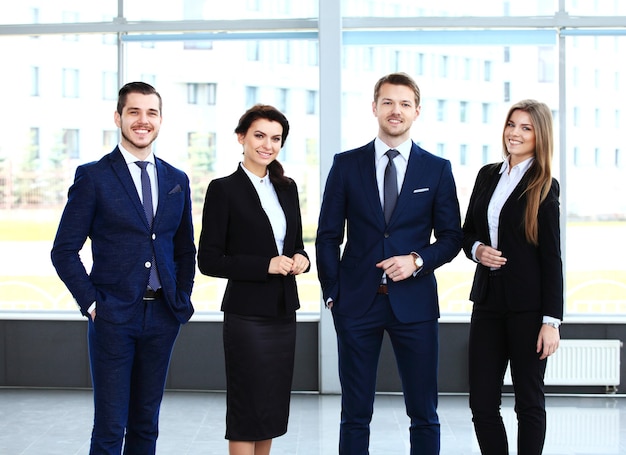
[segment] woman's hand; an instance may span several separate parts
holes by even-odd
[[[294,275],[298,275],[302,273],[307,270],[310,264],[309,260],[303,255],[297,252],[293,257],[293,265],[290,272]]]
[[[558,349],[560,340],[560,336],[559,329],[550,325],[546,324],[542,324],[537,341],[537,348],[536,352],[541,353],[540,360],[542,360],[548,357],[553,354]]]
[[[294,261],[293,259],[283,255],[277,256],[271,259],[269,266],[268,273],[273,274],[279,274],[285,276],[291,273],[291,271],[294,265]]]
[[[491,247],[483,244],[476,249],[476,257],[482,265],[492,268],[499,268],[505,264],[506,264],[507,260],[506,258],[502,257],[502,252]]]

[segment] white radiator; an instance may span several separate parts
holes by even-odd
[[[600,339],[588,339],[582,340],[567,339],[560,341],[560,345],[556,352],[548,358],[544,381],[545,385],[577,385],[588,386],[599,385],[614,389],[620,384],[620,351],[622,344],[621,340]],[[504,385],[512,385],[510,370],[508,367],[504,379]]]

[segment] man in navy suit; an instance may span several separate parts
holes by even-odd
[[[339,372],[342,389],[342,404],[339,449],[340,455],[367,455],[369,443],[369,427],[373,412],[378,361],[384,332],[388,333],[394,350],[410,422],[411,454],[439,454],[440,430],[437,412],[438,326],[439,311],[436,280],[432,271],[456,257],[461,248],[462,238],[458,200],[450,163],[427,152],[411,141],[410,128],[420,113],[420,91],[414,80],[404,73],[394,73],[381,78],[375,86],[372,108],[379,125],[378,137],[364,146],[336,155],[327,179],[320,215],[316,243],[318,273],[326,306],[331,308],[338,340]],[[347,224],[347,237],[344,251],[339,254]]]
[[[124,455],[154,455],[158,433],[158,416],[172,350],[181,325],[189,320],[194,310],[190,299],[195,271],[195,253],[188,177],[183,172],[153,155],[152,143],[157,138],[161,123],[162,98],[151,85],[133,81],[120,89],[115,121],[123,137],[115,150],[98,161],[78,167],[58,229],[51,256],[58,274],[76,300],[82,314],[88,318],[88,338],[95,411],[90,454],[120,454],[124,444]],[[87,238],[91,240],[92,268],[88,274],[79,254]]]

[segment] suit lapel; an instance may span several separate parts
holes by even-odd
[[[130,174],[127,164],[117,146],[116,149],[110,154],[110,158],[112,161],[112,168],[128,195],[138,215],[146,227],[149,228],[145,213],[135,185]]]
[[[417,145],[413,143],[411,149],[405,175],[399,196],[396,205],[395,209],[390,220],[390,224],[394,222],[399,213],[402,213],[405,205],[409,202],[413,190],[421,188],[420,182],[427,182],[425,173],[427,168],[421,164],[423,156]]]
[[[247,204],[249,204],[249,210],[257,212],[257,215],[252,218],[264,221],[258,221],[263,225],[259,225],[259,229],[256,229],[256,234],[259,238],[266,237],[266,241],[271,241],[274,246],[275,244],[275,240],[273,230],[269,218],[262,205],[259,195],[250,179],[240,165],[237,169],[236,175],[240,183],[236,184],[244,194],[242,199]],[[283,203],[279,196],[279,201],[282,207]],[[275,247],[275,249],[277,254],[279,253]]]
[[[167,212],[168,193],[172,188],[174,184],[170,179],[169,173],[167,167],[163,165],[162,161],[155,156],[155,162],[157,178],[158,197],[157,208],[153,222],[153,229],[164,217],[163,213]]]
[[[376,174],[375,152],[374,141],[364,147],[363,152],[357,154],[358,160],[358,167],[361,179],[361,189],[373,212],[384,227],[385,223],[383,208],[381,204]]]

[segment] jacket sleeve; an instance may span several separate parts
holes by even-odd
[[[268,272],[271,255],[253,254],[229,250],[229,237],[236,238],[238,243],[247,243],[255,241],[254,226],[242,226],[237,222],[232,221],[234,207],[230,206],[237,203],[236,198],[233,191],[229,191],[223,180],[218,179],[211,182],[207,189],[202,218],[202,228],[199,241],[198,256],[198,267],[203,274],[222,278],[245,281],[267,281],[269,276]]]
[[[549,194],[539,207],[538,219],[539,249],[539,258],[541,270],[541,295],[543,315],[549,316],[559,319],[563,319],[563,295],[564,291],[562,261],[560,239],[560,210],[559,195],[560,191],[558,182],[553,179]]]
[[[84,167],[80,166],[76,169],[75,180],[68,192],[68,199],[61,218],[54,241],[51,253],[51,259],[59,277],[64,283],[78,304],[83,315],[88,316],[87,310],[92,303],[96,301],[96,289],[90,279],[79,254],[87,239],[97,205],[93,183],[88,172]]]

